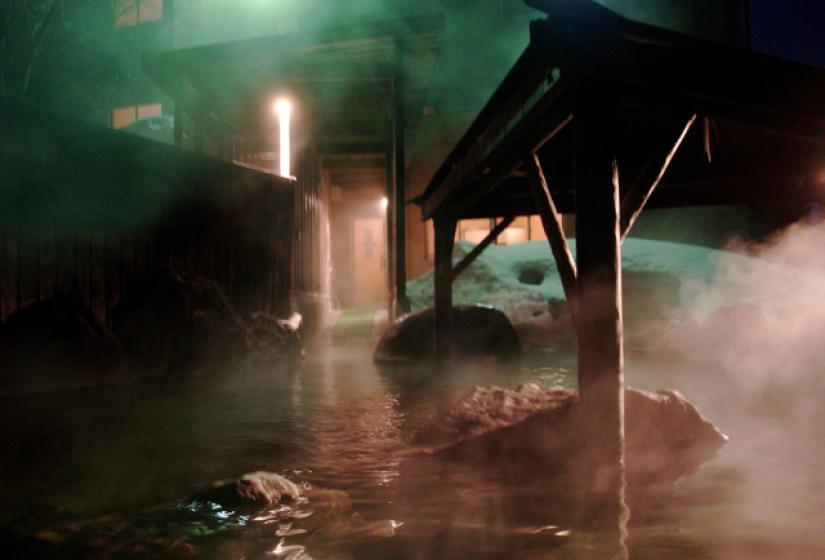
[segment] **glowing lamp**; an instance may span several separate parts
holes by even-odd
[[[387,211],[386,210],[388,206],[388,198],[386,197],[382,197],[380,200],[380,206],[383,211]]]
[[[280,175],[284,177],[290,177],[290,119],[292,110],[292,106],[289,100],[283,98],[276,101],[274,108],[279,120],[279,149]]]

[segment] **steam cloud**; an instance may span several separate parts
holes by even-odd
[[[731,438],[731,444],[698,485],[717,477],[716,492],[728,495],[718,517],[712,516],[707,529],[728,553],[724,558],[772,557],[779,549],[781,558],[820,557],[825,550],[821,517],[825,504],[825,373],[825,224],[805,219],[759,244],[735,241],[715,259],[716,275],[710,280],[684,282],[681,296],[693,319],[674,333],[670,342],[688,358],[688,363],[672,363],[688,375],[679,375],[679,382]],[[762,551],[754,556],[754,546]]]

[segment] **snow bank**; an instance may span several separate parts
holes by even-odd
[[[734,268],[751,270],[753,274],[782,274],[777,265],[737,253],[678,243],[630,238],[622,246],[623,276],[626,322],[632,339],[634,328],[640,335],[647,329],[661,327],[662,322],[671,323],[686,320],[703,321],[720,307],[753,302],[742,300],[746,297],[732,290],[724,298],[708,299],[705,287],[714,281],[718,271]],[[562,285],[546,240],[507,246],[493,245],[487,248],[470,267],[463,272],[454,283],[453,295],[454,305],[486,305],[503,311],[515,326],[546,328],[570,323]],[[407,284],[413,311],[431,306],[433,299],[433,274],[432,270]],[[458,242],[454,251],[454,263],[459,261],[474,247],[470,243]],[[575,254],[575,239],[570,239],[570,250]]]

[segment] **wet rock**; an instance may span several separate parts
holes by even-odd
[[[293,359],[302,358],[305,354],[300,330],[302,322],[301,314],[295,313],[288,319],[281,319],[261,311],[252,312],[248,341],[248,347],[250,351],[250,360],[255,363],[266,362],[278,362],[284,359]]]
[[[118,381],[118,367],[121,363],[122,354],[120,346],[110,331],[98,322],[93,313],[69,296],[55,296],[15,311],[0,327],[0,363],[2,367],[0,378],[0,394],[6,395],[63,389],[109,383]]]
[[[213,487],[193,495],[190,499],[205,502],[211,502],[225,507],[258,506],[267,506],[276,505],[283,500],[293,500],[302,495],[303,489],[297,484],[280,475],[264,471],[260,471],[246,474],[235,480],[223,481],[217,481]]]
[[[495,386],[487,387],[476,387],[461,400],[453,404],[437,418],[431,427],[416,434],[415,442],[419,444],[431,444],[444,446],[445,442],[453,442],[481,435],[488,432],[516,424],[539,412],[547,412],[566,405],[576,398],[575,390],[560,388],[544,388],[532,383],[519,386],[515,391]]]
[[[587,445],[586,427],[588,415],[581,407],[574,391],[525,385],[513,391],[496,387],[476,389],[453,408],[435,428],[421,438],[435,445],[437,455],[448,459],[484,465],[495,464],[518,476],[539,477],[558,476],[564,478],[576,477],[576,466],[584,462]],[[625,412],[626,474],[629,485],[641,486],[661,482],[672,482],[692,472],[716,454],[728,439],[676,390],[662,390],[655,393],[627,388],[625,395]]]
[[[261,471],[243,475],[240,479],[216,482],[213,487],[195,494],[183,501],[183,509],[194,513],[201,512],[211,516],[217,509],[234,510],[223,514],[229,519],[242,513],[251,514],[246,516],[245,526],[271,527],[274,535],[282,539],[275,550],[285,553],[293,547],[295,551],[309,544],[324,551],[323,557],[333,557],[334,547],[391,538],[401,524],[391,520],[365,520],[355,511],[349,494],[340,490],[317,488],[308,483],[295,483],[280,475],[270,472]],[[295,544],[295,536],[304,544]]]
[[[490,308],[471,306],[458,306],[453,309],[453,352],[459,356],[491,356],[503,358],[511,357],[520,353],[520,345],[519,336],[506,316],[500,311]],[[381,338],[374,353],[374,361],[379,364],[408,364],[425,360],[433,357],[434,310],[430,308],[423,311],[409,315],[399,320],[388,329]]]
[[[161,275],[126,293],[113,311],[113,331],[131,358],[155,374],[162,374],[168,371],[207,370],[219,370],[247,357],[247,330],[245,324],[235,311],[220,286],[214,281],[204,277],[170,272]]]
[[[313,530],[334,521],[345,519],[349,522],[352,514],[352,501],[346,492],[315,487],[307,483],[296,483],[279,474],[265,471],[258,471],[245,474],[237,479],[217,481],[209,488],[191,495],[185,502],[214,504],[224,508],[237,509],[267,510],[272,515],[260,517],[256,520],[265,522],[274,521],[282,523],[300,520],[304,533],[307,528]],[[285,506],[279,509],[272,509],[278,505]]]

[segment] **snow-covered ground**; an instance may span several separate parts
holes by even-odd
[[[632,341],[634,333],[640,335],[688,321],[701,323],[720,309],[744,304],[763,305],[777,300],[778,292],[792,284],[802,282],[808,286],[803,292],[808,294],[813,286],[822,286],[819,276],[774,260],[752,257],[746,251],[736,252],[671,242],[627,238],[622,248],[625,321]],[[546,240],[514,245],[491,245],[478,258],[454,283],[453,296],[455,305],[487,305],[502,310],[516,326],[529,334],[531,327],[568,329],[569,321],[562,285]],[[432,305],[433,275],[432,270],[408,283],[408,292],[414,311]],[[472,244],[462,242],[455,245],[454,263],[472,250]],[[746,281],[747,289],[743,289],[743,279],[761,279],[766,281]],[[570,247],[575,255],[575,240],[571,239]]]

